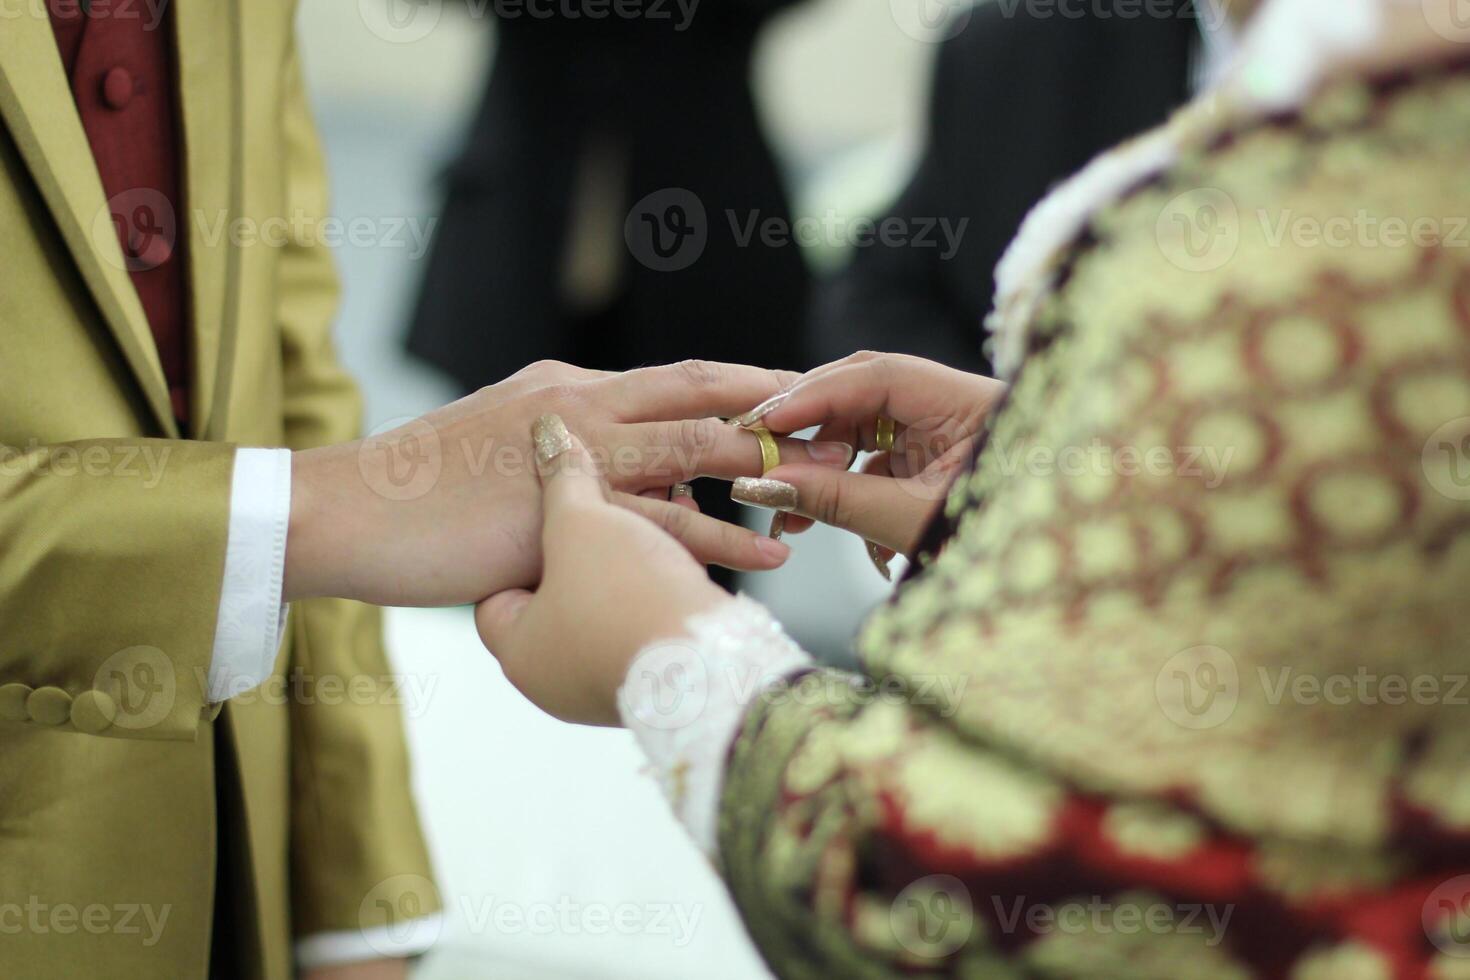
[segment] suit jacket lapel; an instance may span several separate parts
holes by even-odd
[[[222,438],[230,387],[228,382],[238,321],[240,249],[232,224],[244,216],[241,209],[242,165],[241,72],[237,7],[233,0],[175,0],[174,10],[183,142],[184,199],[187,212],[187,249],[192,300],[193,366],[191,416],[200,438]]]
[[[44,4],[28,4],[18,16],[6,20],[0,32],[0,114],[11,133],[108,328],[114,336],[158,424],[170,438],[178,434],[156,345],[143,309],[131,281],[113,225],[105,193],[65,75]]]

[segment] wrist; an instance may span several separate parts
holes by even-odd
[[[292,452],[291,469],[291,504],[288,528],[283,586],[283,601],[292,602],[301,599],[329,596],[349,597],[338,571],[342,564],[343,552],[341,536],[335,533],[335,523],[343,512],[345,502],[340,500],[342,484],[331,479],[338,446]]]

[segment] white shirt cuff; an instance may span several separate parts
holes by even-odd
[[[706,855],[714,857],[718,850],[718,812],[727,755],[750,704],[776,683],[813,665],[813,659],[792,641],[762,605],[742,595],[710,612],[691,618],[686,624],[687,636],[646,646],[634,660],[618,694],[619,712],[624,725],[632,731],[677,816]]]
[[[286,542],[291,506],[291,451],[286,449],[240,448],[235,454],[223,584],[206,692],[208,703],[218,703],[256,688],[270,676],[278,653],[287,611],[282,599]]]
[[[296,964],[299,970],[383,959],[402,959],[423,955],[433,946],[443,929],[444,921],[441,912],[400,923],[359,930],[350,930],[317,934],[298,941],[295,947]]]

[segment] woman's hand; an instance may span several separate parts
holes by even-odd
[[[863,451],[877,451],[877,420],[883,416],[895,421],[893,450],[870,457],[857,474],[795,461],[772,470],[766,477],[795,487],[794,503],[789,492],[781,504],[791,504],[788,532],[804,530],[813,519],[854,532],[888,549],[910,554],[925,525],[969,459],[986,417],[1007,389],[1003,383],[912,356],[863,352],[812,371],[791,389],[772,398],[738,419],[744,425],[762,424],[774,432],[787,433],[818,425],[817,441],[843,442]],[[750,500],[749,482],[739,481],[733,495],[736,499],[765,505],[766,500]]]
[[[636,654],[651,642],[679,637],[688,618],[730,600],[675,538],[646,518],[614,504],[593,458],[557,416],[547,415],[535,422],[536,461],[543,489],[541,547],[545,572],[537,591],[510,590],[491,597],[476,607],[476,623],[482,640],[500,662],[508,679],[530,700],[559,719],[588,724],[617,725],[616,695]],[[761,537],[757,543],[777,565],[790,553],[784,544]],[[688,502],[673,510],[695,520],[698,516]]]

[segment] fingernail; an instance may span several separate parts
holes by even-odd
[[[754,425],[785,402],[791,395],[792,391],[786,391],[773,396],[760,404],[753,409],[733,419],[732,424],[747,427]]]
[[[852,459],[853,449],[850,445],[840,442],[813,442],[807,445],[808,453],[815,462],[823,464],[846,466]]]
[[[670,499],[693,496],[692,486],[687,483],[676,483],[671,490]]]
[[[789,546],[779,541],[769,537],[757,537],[755,540],[757,549],[766,557],[772,561],[779,563],[783,562],[792,554]]]
[[[887,581],[891,581],[891,571],[888,558],[883,547],[869,540],[866,544],[868,556],[880,575]]]
[[[556,414],[544,414],[537,419],[532,428],[532,434],[535,447],[535,455],[540,464],[545,465],[572,448],[571,437],[562,419]]]
[[[778,480],[758,478],[740,477],[734,483],[730,497],[737,502],[784,511],[794,510],[798,502],[798,491],[794,485]]]

